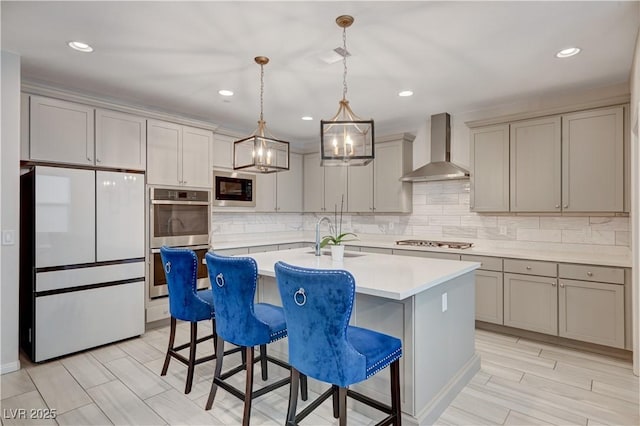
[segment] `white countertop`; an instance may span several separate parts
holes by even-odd
[[[467,249],[452,249],[428,247],[414,247],[394,244],[396,240],[412,238],[396,236],[395,240],[383,241],[364,237],[356,241],[348,242],[350,246],[371,247],[401,250],[409,250],[425,252],[439,252],[521,259],[595,265],[614,267],[623,267],[628,268],[632,267],[632,261],[631,250],[619,250],[614,253],[609,251],[606,247],[591,252],[587,251],[566,251],[531,249],[484,246],[475,245]],[[300,236],[290,236],[283,238],[259,238],[251,240],[218,242],[214,242],[214,249],[220,249],[250,247],[265,245],[294,243],[299,242],[307,242],[311,245],[313,238],[301,234]]]
[[[478,268],[481,263],[421,258],[359,252],[345,252],[344,262],[334,263],[328,251],[324,250],[322,256],[315,256],[312,249],[307,248],[280,251],[259,253],[247,255],[257,261],[259,274],[266,276],[275,277],[274,264],[279,261],[302,267],[321,269],[343,269],[349,271],[354,276],[356,283],[356,292],[381,297],[397,300],[405,299],[449,280],[470,272]]]

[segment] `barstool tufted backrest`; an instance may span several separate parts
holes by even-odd
[[[197,321],[212,318],[213,314],[213,307],[197,295],[197,277],[198,259],[194,251],[188,249],[174,248],[163,246],[160,250],[164,272],[166,276],[169,296],[169,304],[171,316],[182,321]]]
[[[289,348],[289,363],[300,372],[310,377],[343,387],[366,379],[366,357],[358,352],[347,340],[346,335],[355,297],[355,280],[349,272],[342,270],[323,270],[298,267],[278,261],[275,265],[276,277],[283,305],[288,330]]]
[[[257,284],[257,265],[253,258],[245,257],[234,257],[222,256],[209,252],[205,256],[213,294],[213,301],[216,314],[216,326],[218,335],[224,340],[239,346],[254,346],[269,343],[271,339],[269,326],[256,318],[254,311],[254,300]]]

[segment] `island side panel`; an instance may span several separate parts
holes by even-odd
[[[429,289],[415,296],[414,324],[415,328],[414,341],[416,358],[415,363],[415,411],[421,424],[425,422],[431,424],[453,400],[460,390],[480,368],[480,359],[475,353],[475,272],[470,272]],[[446,311],[443,313],[443,297],[446,293]]]

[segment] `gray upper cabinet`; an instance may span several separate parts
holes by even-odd
[[[620,212],[624,210],[624,176],[623,153],[624,147],[623,124],[623,107],[619,106],[563,115],[562,120],[563,136],[562,211],[575,212]]]
[[[624,106],[615,106],[484,127],[472,128],[470,146],[472,172],[471,181],[470,207],[473,212],[624,212],[625,169],[624,162]]]
[[[325,210],[324,197],[324,178],[325,168],[320,165],[320,153],[304,155],[303,163],[303,183],[304,187],[303,196],[303,206],[304,212],[321,212]]]
[[[471,188],[470,209],[479,212],[488,211],[492,212],[509,211],[509,125],[499,125],[487,127],[471,129],[470,154],[471,169],[470,184]]]
[[[365,166],[353,167],[348,167],[348,203],[347,210],[350,212],[373,212],[374,208],[374,161]],[[377,146],[376,148],[376,154],[380,153]]]
[[[374,202],[373,211],[378,212],[390,212],[407,213],[412,211],[412,184],[408,182],[403,182],[399,179],[405,174],[411,171],[412,165],[412,149],[411,142],[414,138],[408,138],[408,135],[402,135],[401,139],[397,137],[387,141],[376,143],[376,158],[374,162],[374,177],[373,181],[374,193]],[[349,200],[353,194],[350,190]]]
[[[514,212],[542,212],[561,211],[561,121],[559,116],[517,122],[510,125],[510,209]]]

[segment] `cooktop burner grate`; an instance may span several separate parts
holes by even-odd
[[[463,242],[442,241],[428,240],[400,240],[396,241],[396,245],[405,245],[414,246],[431,247],[448,248],[455,249],[464,249],[472,247],[473,243]]]

